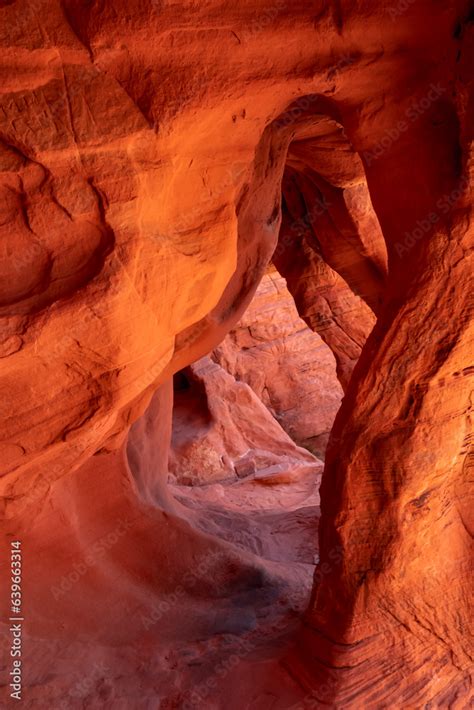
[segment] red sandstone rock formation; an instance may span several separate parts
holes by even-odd
[[[336,360],[338,377],[344,389],[348,386],[354,367],[358,360],[363,346],[375,322],[375,317],[371,310],[361,298],[353,292],[344,279],[331,268],[313,245],[308,228],[298,226],[298,235],[294,234],[294,224],[300,224],[301,216],[295,220],[286,209],[283,216],[280,238],[274,258],[275,263],[286,279],[289,289],[293,296],[300,315],[311,329],[318,333],[332,351]]]
[[[187,485],[215,482],[226,479],[243,478],[257,474],[261,476],[292,470],[320,469],[320,462],[307,451],[298,447],[284,431],[252,389],[244,382],[237,381],[219,365],[206,357],[177,375],[173,411],[173,428],[170,457],[170,469],[178,482]]]
[[[472,10],[465,0],[376,3],[250,3],[137,1],[9,0],[0,3],[0,356],[1,481],[3,550],[12,539],[22,539],[25,601],[23,687],[25,707],[56,707],[63,701],[110,708],[160,702],[166,707],[297,708],[469,707],[473,698],[472,587],[472,361],[472,93],[473,37]],[[302,610],[288,598],[308,577],[308,552],[291,568],[230,544],[228,515],[219,538],[208,514],[174,499],[164,485],[171,413],[169,391],[163,389],[147,410],[153,394],[177,372],[216,347],[247,307],[278,242],[284,168],[295,179],[310,216],[314,198],[333,195],[335,209],[308,221],[308,233],[288,246],[289,273],[282,269],[301,314],[332,347],[346,394],[333,431],[321,491],[320,558],[303,633],[282,632],[275,608]],[[214,672],[230,636],[247,639],[254,628],[260,635],[233,672]],[[318,150],[336,124],[343,127],[351,150]],[[303,279],[320,272],[324,289],[297,291],[299,252]],[[363,178],[352,181],[355,154],[359,154],[378,226],[369,210]],[[3,649],[10,639],[8,594],[1,595]],[[162,602],[171,606],[148,625],[140,620]],[[73,586],[55,596],[51,589],[65,577]],[[373,319],[361,300],[377,312],[377,323],[366,341]],[[324,301],[328,329],[317,327]],[[354,337],[354,313],[366,313]],[[380,233],[389,252],[386,271]],[[285,218],[294,218],[285,193]],[[11,584],[2,566],[2,590]],[[342,297],[350,304],[336,312]]]
[[[310,331],[299,317],[293,300],[286,287],[284,280],[272,268],[263,278],[249,307],[237,325],[213,353],[213,358],[240,381],[246,382],[253,390],[288,434],[296,443],[309,449],[317,456],[324,457],[328,436],[341,400],[342,392],[335,375],[334,358],[317,334]]]
[[[284,203],[282,224],[277,248],[273,257],[274,262],[287,280],[300,314],[311,328],[319,333],[332,350],[336,358],[338,375],[343,387],[347,388],[354,367],[375,321],[372,311],[377,312],[380,306],[386,272],[386,251],[379,225],[373,209],[368,191],[362,162],[358,154],[350,145],[342,126],[326,116],[314,118],[302,136],[290,145],[282,187]]]

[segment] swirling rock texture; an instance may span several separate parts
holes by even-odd
[[[473,701],[472,584],[472,294],[472,103],[473,29],[471,4],[462,0],[379,3],[374,0],[193,2],[183,0],[5,0],[0,3],[0,306],[1,474],[3,551],[11,539],[23,540],[23,690],[25,707],[242,708],[467,708]],[[345,395],[330,438],[322,482],[318,561],[310,600],[307,591],[316,553],[317,496],[311,471],[297,480],[292,494],[288,477],[273,482],[288,492],[289,531],[278,522],[279,539],[294,540],[294,528],[305,528],[305,549],[270,542],[269,523],[279,505],[266,487],[260,549],[248,501],[265,484],[244,480],[226,502],[240,514],[230,518],[219,487],[189,499],[189,487],[166,487],[169,446],[172,434],[172,375],[214,350],[247,308],[273,254],[301,315],[332,349]],[[3,649],[8,648],[9,598],[2,592]],[[11,579],[2,566],[2,590]]]

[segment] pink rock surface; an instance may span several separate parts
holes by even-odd
[[[298,315],[293,298],[287,290],[285,280],[273,269],[269,269],[263,278],[249,307],[237,325],[213,352],[212,357],[237,379],[249,385],[292,439],[298,444],[311,450],[316,456],[323,457],[331,428],[342,398],[342,390],[337,379],[334,356],[319,336],[311,331]]]
[[[178,482],[189,485],[215,482],[221,480],[247,477],[276,466],[283,470],[312,467],[319,471],[322,463],[307,451],[297,446],[281,427],[252,389],[244,382],[237,380],[207,356],[175,376],[175,392],[173,412],[173,430],[169,463],[170,470]]]

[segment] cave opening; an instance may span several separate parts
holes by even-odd
[[[194,615],[173,622],[188,635],[188,653],[206,656],[206,665],[218,656],[220,664],[237,657],[241,671],[254,661],[273,663],[297,643],[311,599],[319,585],[321,498],[326,450],[330,459],[339,443],[330,432],[367,338],[374,326],[383,295],[387,269],[386,245],[369,195],[363,163],[351,145],[340,122],[326,115],[302,115],[289,126],[280,119],[265,131],[251,176],[240,193],[237,209],[239,254],[234,281],[230,281],[215,312],[177,335],[175,348],[181,367],[175,368],[155,395],[143,421],[133,425],[128,445],[130,471],[138,494],[152,510],[165,510],[163,535],[178,539],[193,571],[180,582]],[[202,588],[215,597],[212,614],[194,609]],[[144,458],[143,429],[161,433],[159,447],[151,441]]]
[[[331,428],[344,392],[337,377],[334,355],[319,334],[310,329],[300,317],[285,280],[270,263],[248,308],[240,320],[219,345],[205,358],[177,373],[174,377],[173,428],[170,459],[170,472],[177,483],[191,486],[222,482],[230,483],[252,476],[269,476],[284,469],[308,463],[308,453],[323,461]]]
[[[255,555],[263,569],[271,568],[271,591],[279,601],[274,638],[290,638],[301,621],[310,597],[320,553],[317,545],[320,510],[319,491],[331,429],[363,347],[375,323],[387,274],[387,255],[384,239],[371,201],[362,161],[351,145],[341,124],[326,115],[306,117],[294,126],[281,181],[281,222],[273,255],[244,314],[212,351],[174,375],[174,404],[169,466],[169,484],[175,499],[195,516],[195,523],[203,532],[217,537],[245,553]],[[246,630],[258,646],[269,642],[261,624],[268,614],[265,604],[256,613],[255,627]],[[246,606],[251,608],[259,595],[247,597]]]
[[[239,480],[276,464],[280,448],[270,436],[270,447],[263,439],[255,402],[248,403],[253,396],[275,423],[279,424],[295,445],[323,460],[332,424],[366,340],[375,323],[387,275],[387,248],[371,201],[362,160],[350,142],[342,124],[327,113],[315,114],[310,110],[300,110],[301,99],[274,123],[278,131],[290,132],[281,180],[281,220],[272,256],[245,312],[226,336],[208,355],[174,375],[175,406],[170,465],[173,482],[201,485],[222,480]],[[195,429],[185,410],[190,406],[204,425]],[[240,422],[250,425],[247,433]],[[270,149],[268,161],[275,160]],[[275,458],[270,455],[273,446]]]
[[[305,121],[290,144],[282,182],[282,222],[273,262],[286,281],[300,315],[312,330],[318,333],[334,354],[338,377],[345,392],[364,344],[374,325],[381,303],[388,271],[386,244],[371,199],[361,158],[351,144],[341,123],[325,114]]]

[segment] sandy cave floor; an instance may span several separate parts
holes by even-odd
[[[203,681],[186,698],[192,707],[263,710],[291,707],[295,701],[293,683],[288,676],[288,687],[271,690],[272,681],[264,682],[265,675],[271,678],[273,665],[291,643],[309,600],[317,558],[317,531],[320,513],[319,492],[322,463],[298,466],[287,472],[261,471],[254,476],[240,481],[195,487],[171,486],[172,493],[184,505],[196,511],[203,531],[222,538],[241,549],[252,552],[262,560],[262,567],[268,567],[271,578],[277,576],[277,582],[269,595],[256,594],[254,598],[246,592],[241,598],[229,599],[229,614],[223,619],[220,610],[216,613],[215,634],[189,645],[178,663],[195,664],[202,669]],[[247,681],[250,674],[254,676],[254,694],[247,689],[244,698],[235,693],[238,676]],[[160,707],[174,707],[164,701]],[[218,689],[208,689],[214,681]],[[207,678],[210,667],[214,671]],[[225,705],[220,704],[225,696]]]

